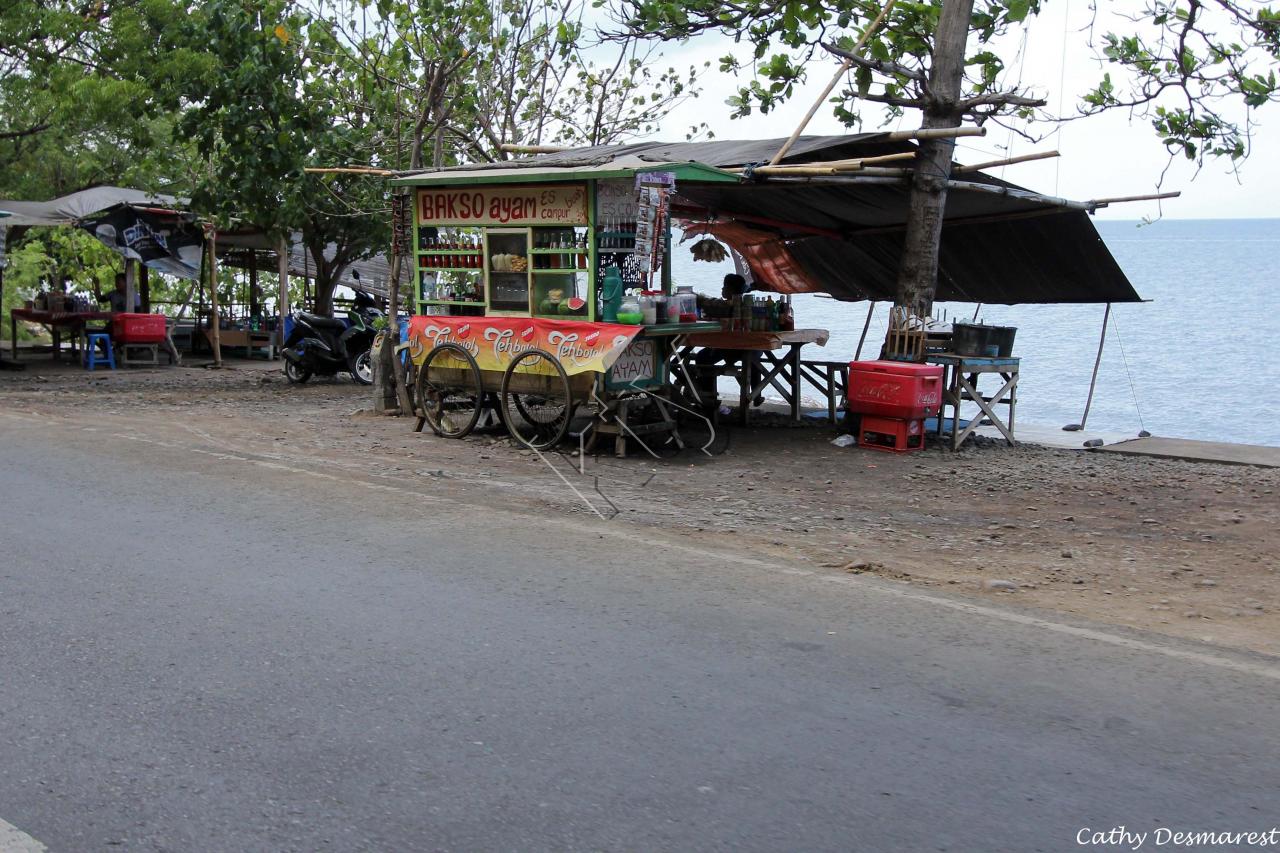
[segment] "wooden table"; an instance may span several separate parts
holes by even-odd
[[[247,357],[251,357],[255,349],[265,349],[268,359],[273,360],[277,357],[275,343],[276,339],[275,332],[267,330],[225,329],[219,329],[219,345],[224,348],[239,347],[245,348]],[[212,330],[204,329],[204,337],[212,348]]]
[[[50,330],[53,341],[53,360],[58,360],[60,356],[61,328],[70,328],[78,333],[82,333],[87,322],[94,321],[110,321],[113,316],[112,312],[94,311],[81,312],[71,311],[52,311],[18,308],[13,308],[11,312],[11,351],[13,359],[17,360],[17,346],[16,325],[19,320],[41,324]]]
[[[952,407],[951,422],[951,449],[957,450],[969,435],[980,425],[982,417],[974,418],[963,429],[959,429],[960,407],[965,400],[976,403],[982,412],[1000,432],[1010,445],[1015,444],[1014,432],[1020,359],[1012,357],[1002,358],[977,357],[953,355],[929,355],[926,362],[943,366],[942,400],[939,412],[937,435],[942,436],[948,405]],[[987,396],[977,390],[983,374],[996,374],[1003,380],[1003,384],[994,394]],[[1007,423],[996,414],[995,407],[1001,404],[1008,406]]]
[[[681,338],[682,356],[687,360],[693,348],[703,348],[739,352],[737,375],[739,386],[739,416],[743,424],[748,423],[750,404],[769,386],[778,391],[789,405],[792,420],[799,422],[801,418],[801,387],[803,376],[801,350],[807,344],[826,345],[830,332],[820,329],[798,329],[791,331],[760,332],[744,331],[695,332]]]

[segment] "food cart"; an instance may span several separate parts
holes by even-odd
[[[680,180],[737,182],[737,176],[694,163],[669,166],[599,170],[525,169],[428,172],[396,180],[413,187],[413,315],[407,340],[415,367],[414,398],[420,422],[444,437],[464,437],[487,412],[497,412],[513,436],[533,449],[553,446],[564,438],[576,411],[586,405],[592,420],[585,432],[592,443],[610,434],[620,455],[628,438],[636,439],[653,453],[645,437],[661,433],[678,446],[683,442],[678,424],[687,416],[706,422],[692,382],[671,383],[672,371],[685,372],[679,343],[693,333],[719,331],[721,323],[697,321],[695,311],[668,318],[620,310],[624,293],[646,291],[656,304],[671,302],[669,193]]]

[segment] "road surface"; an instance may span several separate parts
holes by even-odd
[[[20,836],[54,850],[894,850],[1005,851],[1128,849],[1078,846],[1081,829],[1261,831],[1280,823],[1279,665],[1274,661],[916,592],[889,582],[726,552],[586,514],[545,515],[537,505],[414,475],[356,477],[274,463],[224,447],[96,433],[91,426],[0,411],[0,850]]]

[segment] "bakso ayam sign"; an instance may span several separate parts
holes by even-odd
[[[540,186],[492,186],[486,187],[422,188],[418,193],[419,225],[477,225],[500,226],[551,225],[587,225],[587,193],[585,185],[544,185]]]

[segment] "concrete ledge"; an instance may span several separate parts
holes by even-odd
[[[1097,448],[1097,452],[1104,452],[1157,457],[1197,462],[1207,462],[1280,468],[1280,447],[1200,441],[1185,439],[1149,437],[1134,439]]]

